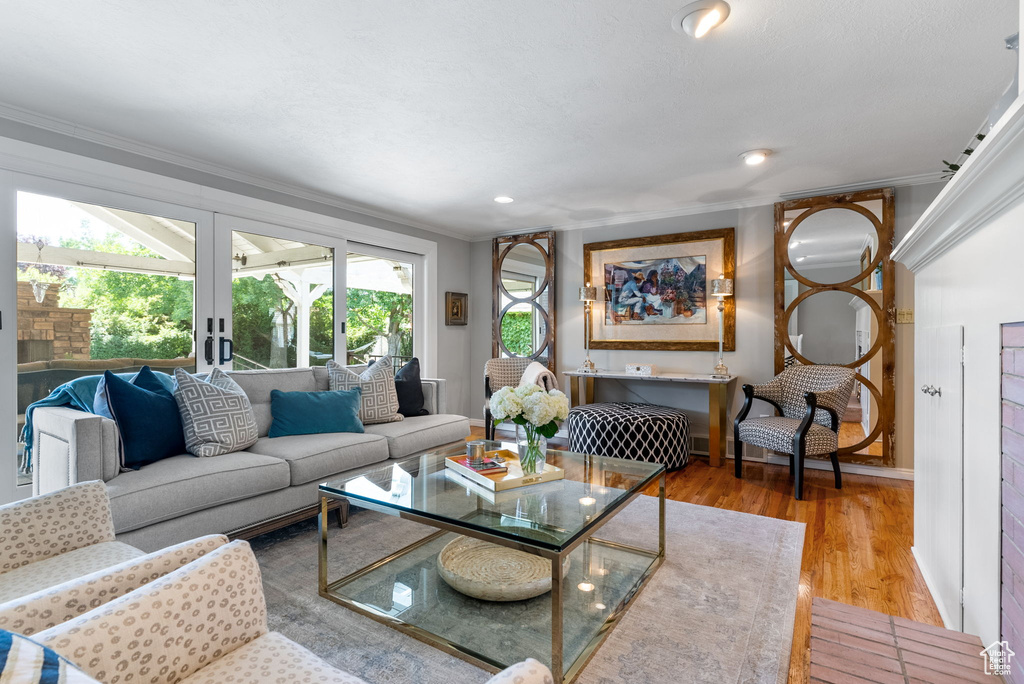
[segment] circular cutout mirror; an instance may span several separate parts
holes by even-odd
[[[502,343],[505,348],[512,356],[523,357],[534,357],[547,346],[548,340],[547,325],[544,317],[539,307],[534,302],[514,304],[501,315],[500,331]]]
[[[537,245],[530,243],[518,243],[508,250],[502,258],[500,267],[501,271],[501,282],[504,289],[509,296],[515,299],[526,299],[531,297],[546,284],[546,256]]]
[[[804,358],[815,364],[847,365],[856,362],[869,352],[877,337],[878,325],[874,311],[861,297],[842,291],[832,290],[814,293],[800,302],[790,313],[789,327],[791,343]]]
[[[875,227],[869,218],[854,210],[843,208],[829,208],[809,215],[799,223],[790,235],[788,246],[789,261],[794,270],[808,280],[825,285],[846,282],[862,274],[867,279],[876,261],[879,241]]]

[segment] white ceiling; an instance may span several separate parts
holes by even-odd
[[[325,0],[178,0],[156,3],[127,0],[0,0],[0,103],[273,181],[324,194],[384,214],[474,237],[543,226],[622,221],[625,217],[691,213],[695,206],[761,202],[783,193],[938,172],[942,158],[956,157],[1012,77],[1016,55],[1003,49],[1003,38],[1017,30],[1017,0],[733,0],[729,20],[701,43],[671,31],[670,18],[687,0],[575,0],[338,2]],[[744,167],[736,155],[763,146],[777,151],[762,167]],[[506,206],[491,201],[503,193],[517,200]]]

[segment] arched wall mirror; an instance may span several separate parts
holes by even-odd
[[[546,232],[499,237],[493,239],[492,296],[492,357],[532,357],[555,371],[555,232]]]
[[[891,188],[787,201],[775,204],[775,373],[796,364],[827,364],[847,366],[857,371],[855,388],[840,429],[839,453],[843,462],[895,466],[895,267],[890,257],[894,238],[894,195]]]

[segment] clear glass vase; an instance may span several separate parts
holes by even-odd
[[[516,424],[517,448],[520,462],[524,475],[529,475],[543,472],[546,461],[547,439],[541,435],[533,425],[520,425]]]

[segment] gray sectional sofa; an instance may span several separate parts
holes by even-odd
[[[129,472],[119,473],[117,430],[112,420],[69,408],[40,407],[34,411],[33,426],[35,469],[34,494],[43,494],[81,481],[101,480],[106,483],[117,539],[147,552],[203,535],[218,533],[240,536],[316,512],[318,483],[346,474],[355,474],[391,459],[401,459],[465,439],[471,433],[467,417],[446,413],[445,380],[421,379],[428,415],[408,418],[399,422],[365,426],[364,434],[334,433],[269,438],[271,390],[294,391],[323,391],[329,389],[326,368],[238,371],[229,374],[246,391],[255,413],[260,439],[247,450],[203,459],[184,453]]]

